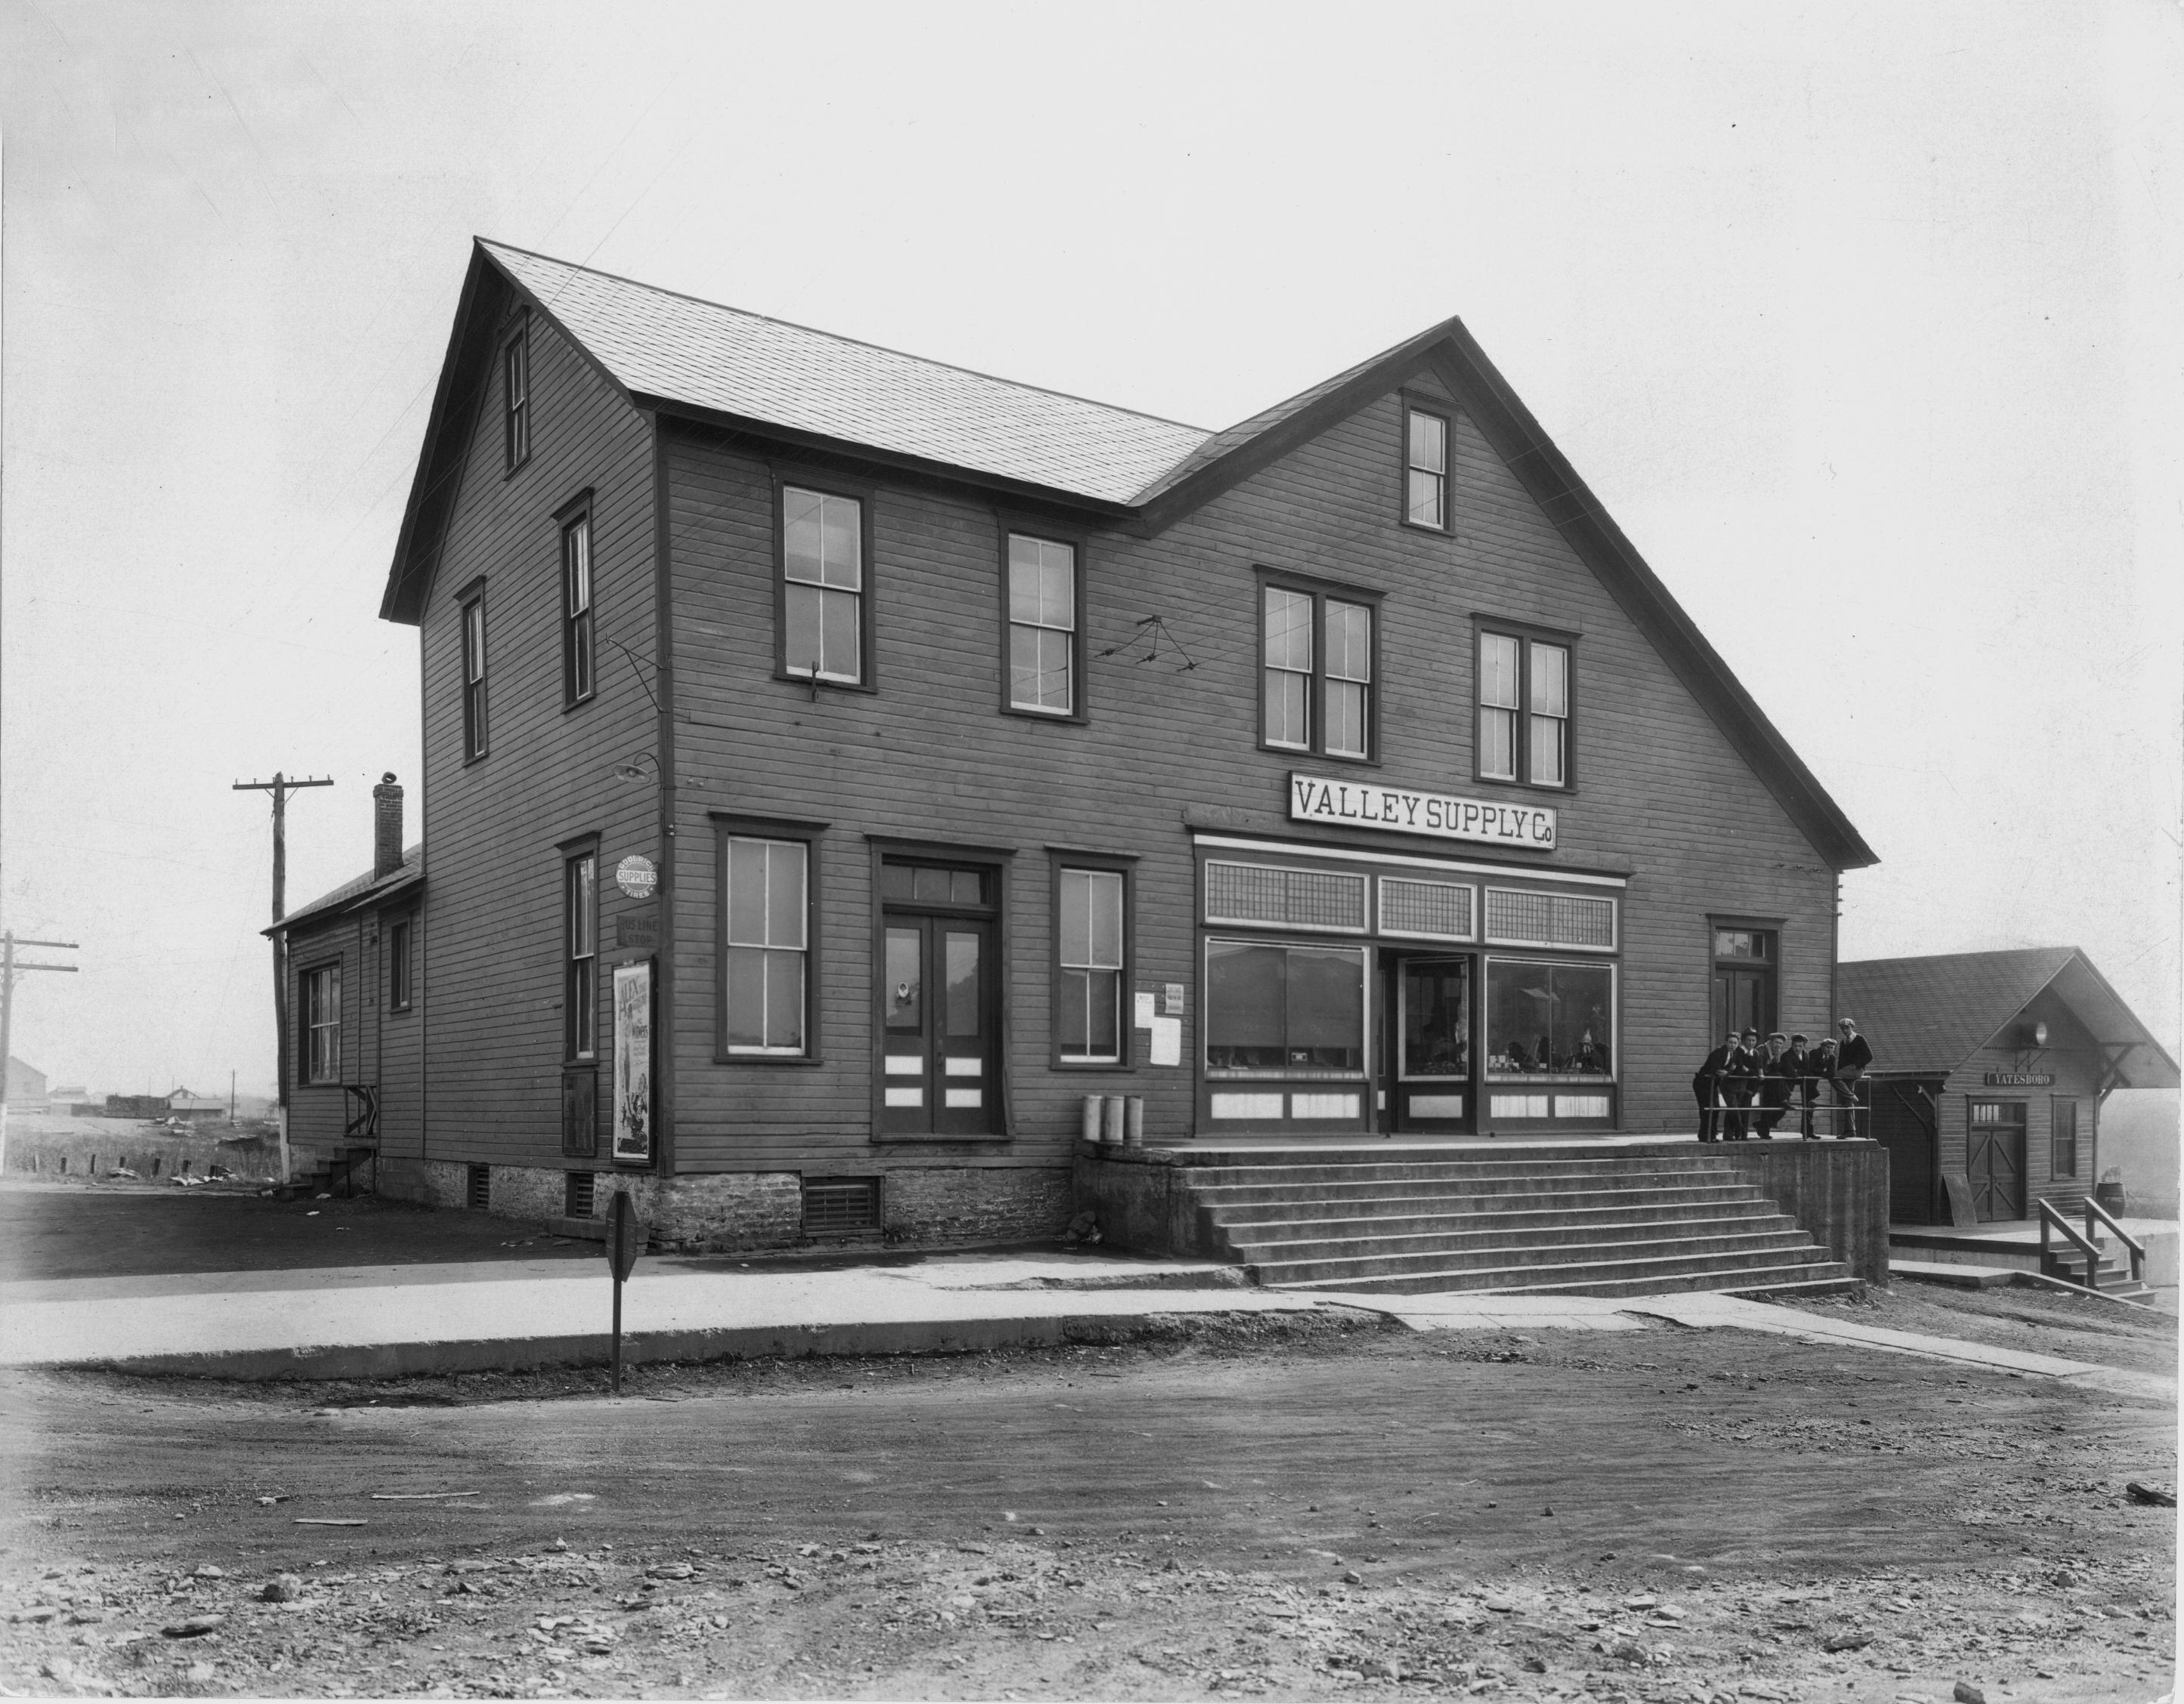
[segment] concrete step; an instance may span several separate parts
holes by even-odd
[[[1675,1245],[1713,1237],[1801,1235],[1792,1217],[1777,1213],[1757,1212],[1750,1215],[1663,1222],[1641,1219],[1582,1225],[1551,1225],[1518,1231],[1493,1228],[1463,1230],[1434,1229],[1410,1232],[1376,1225],[1340,1235],[1265,1235],[1262,1227],[1229,1233],[1230,1246],[1251,1265],[1314,1260],[1383,1260],[1413,1255],[1465,1256],[1520,1250],[1543,1259],[1582,1249],[1640,1245]]]
[[[1637,1258],[1618,1261],[1593,1261],[1557,1267],[1507,1267],[1408,1274],[1313,1284],[1272,1282],[1268,1288],[1372,1294],[1427,1294],[1446,1291],[1578,1295],[1610,1296],[1692,1290],[1736,1290],[1746,1294],[1758,1287],[1796,1284],[1854,1283],[1847,1265],[1814,1258],[1811,1246],[1786,1250],[1786,1258],[1723,1256],[1665,1260]]]
[[[1689,1217],[1770,1205],[1756,1187],[1725,1185],[1719,1189],[1587,1189],[1563,1194],[1546,1189],[1505,1194],[1468,1192],[1411,1194],[1341,1194],[1301,1191],[1265,1200],[1235,1200],[1220,1192],[1195,1199],[1222,1226],[1390,1217],[1435,1217],[1452,1214],[1499,1217],[1518,1222],[1535,1217],[1559,1222],[1573,1216],[1631,1212]]]
[[[1435,1248],[1405,1252],[1371,1253],[1362,1243],[1349,1245],[1346,1252],[1296,1258],[1280,1246],[1259,1254],[1239,1250],[1261,1283],[1273,1287],[1353,1288],[1379,1282],[1397,1283],[1421,1275],[1447,1278],[1474,1272],[1565,1271],[1574,1273],[1642,1264],[1669,1271],[1703,1269],[1711,1263],[1761,1264],[1770,1256],[1809,1261],[1816,1252],[1808,1235],[1794,1228],[1787,1230],[1736,1231],[1683,1238],[1636,1238],[1613,1243],[1558,1245],[1501,1245],[1464,1249]]]
[[[1659,1173],[1702,1174],[1716,1179],[1736,1179],[1738,1174],[1728,1161],[1697,1152],[1621,1160],[1543,1160],[1502,1156],[1471,1161],[1243,1163],[1180,1167],[1193,1190],[1231,1185],[1273,1183],[1319,1186],[1368,1182],[1434,1181],[1483,1182],[1516,1177],[1566,1182],[1585,1178],[1633,1178]]]

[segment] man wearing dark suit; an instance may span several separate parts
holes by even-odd
[[[1744,1029],[1725,1061],[1723,1072],[1723,1089],[1729,1110],[1724,1119],[1724,1139],[1739,1141],[1749,1139],[1747,1109],[1752,1101],[1761,1072],[1757,1029]]]
[[[1786,1062],[1787,1039],[1777,1032],[1768,1037],[1758,1062],[1758,1103],[1760,1108],[1757,1120],[1758,1139],[1773,1139],[1774,1128],[1786,1114],[1796,1078]]]
[[[1808,1038],[1803,1033],[1792,1033],[1782,1061],[1799,1094],[1801,1111],[1801,1138],[1806,1140],[1815,1140],[1814,1108],[1819,1086],[1819,1076],[1814,1056],[1808,1048]]]
[[[1869,1134],[1864,1127],[1864,1078],[1874,1056],[1869,1043],[1858,1033],[1854,1020],[1846,1017],[1837,1023],[1841,1039],[1837,1054],[1834,1089],[1837,1105],[1848,1109],[1847,1127],[1838,1131],[1839,1138]]]
[[[1733,1031],[1707,1056],[1692,1080],[1692,1087],[1700,1111],[1698,1140],[1709,1143],[1719,1139],[1720,1119],[1719,1106],[1720,1089],[1728,1059],[1736,1045]]]

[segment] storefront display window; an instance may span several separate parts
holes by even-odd
[[[1207,942],[1206,1032],[1209,1072],[1295,1077],[1359,1075],[1364,1068],[1366,957],[1364,949],[1213,939]]]
[[[1486,1049],[1488,1073],[1497,1078],[1523,1076],[1553,1081],[1609,1081],[1613,1078],[1613,966],[1492,958],[1486,966]]]

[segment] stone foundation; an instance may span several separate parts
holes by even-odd
[[[847,1245],[975,1243],[1034,1240],[1060,1237],[1072,1211],[1070,1174],[1064,1170],[959,1167],[901,1169],[883,1174],[881,1230],[861,1236],[827,1239]],[[807,1242],[802,1222],[802,1179],[799,1172],[710,1173],[669,1178],[601,1169],[595,1172],[593,1219],[604,1219],[610,1194],[625,1189],[657,1248],[682,1251],[744,1252],[798,1247]],[[558,1168],[494,1164],[490,1171],[490,1212],[531,1222],[564,1224],[566,1172]],[[467,1207],[470,1167],[465,1162],[381,1158],[379,1193],[444,1207]]]

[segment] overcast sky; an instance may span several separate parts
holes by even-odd
[[[4,218],[4,785],[0,908],[19,933],[80,940],[82,973],[24,987],[14,1050],[64,1080],[124,1092],[270,1084],[268,805],[229,785],[281,768],[335,777],[291,811],[292,906],[369,864],[370,782],[419,770],[415,632],[375,616],[473,233],[878,343],[1212,427],[1226,425],[1457,312],[1882,858],[1846,880],[1845,957],[2078,943],[2174,1050],[2179,1022],[2180,532],[2180,145],[2184,33],[2168,3],[864,6],[0,3],[0,218]]]

